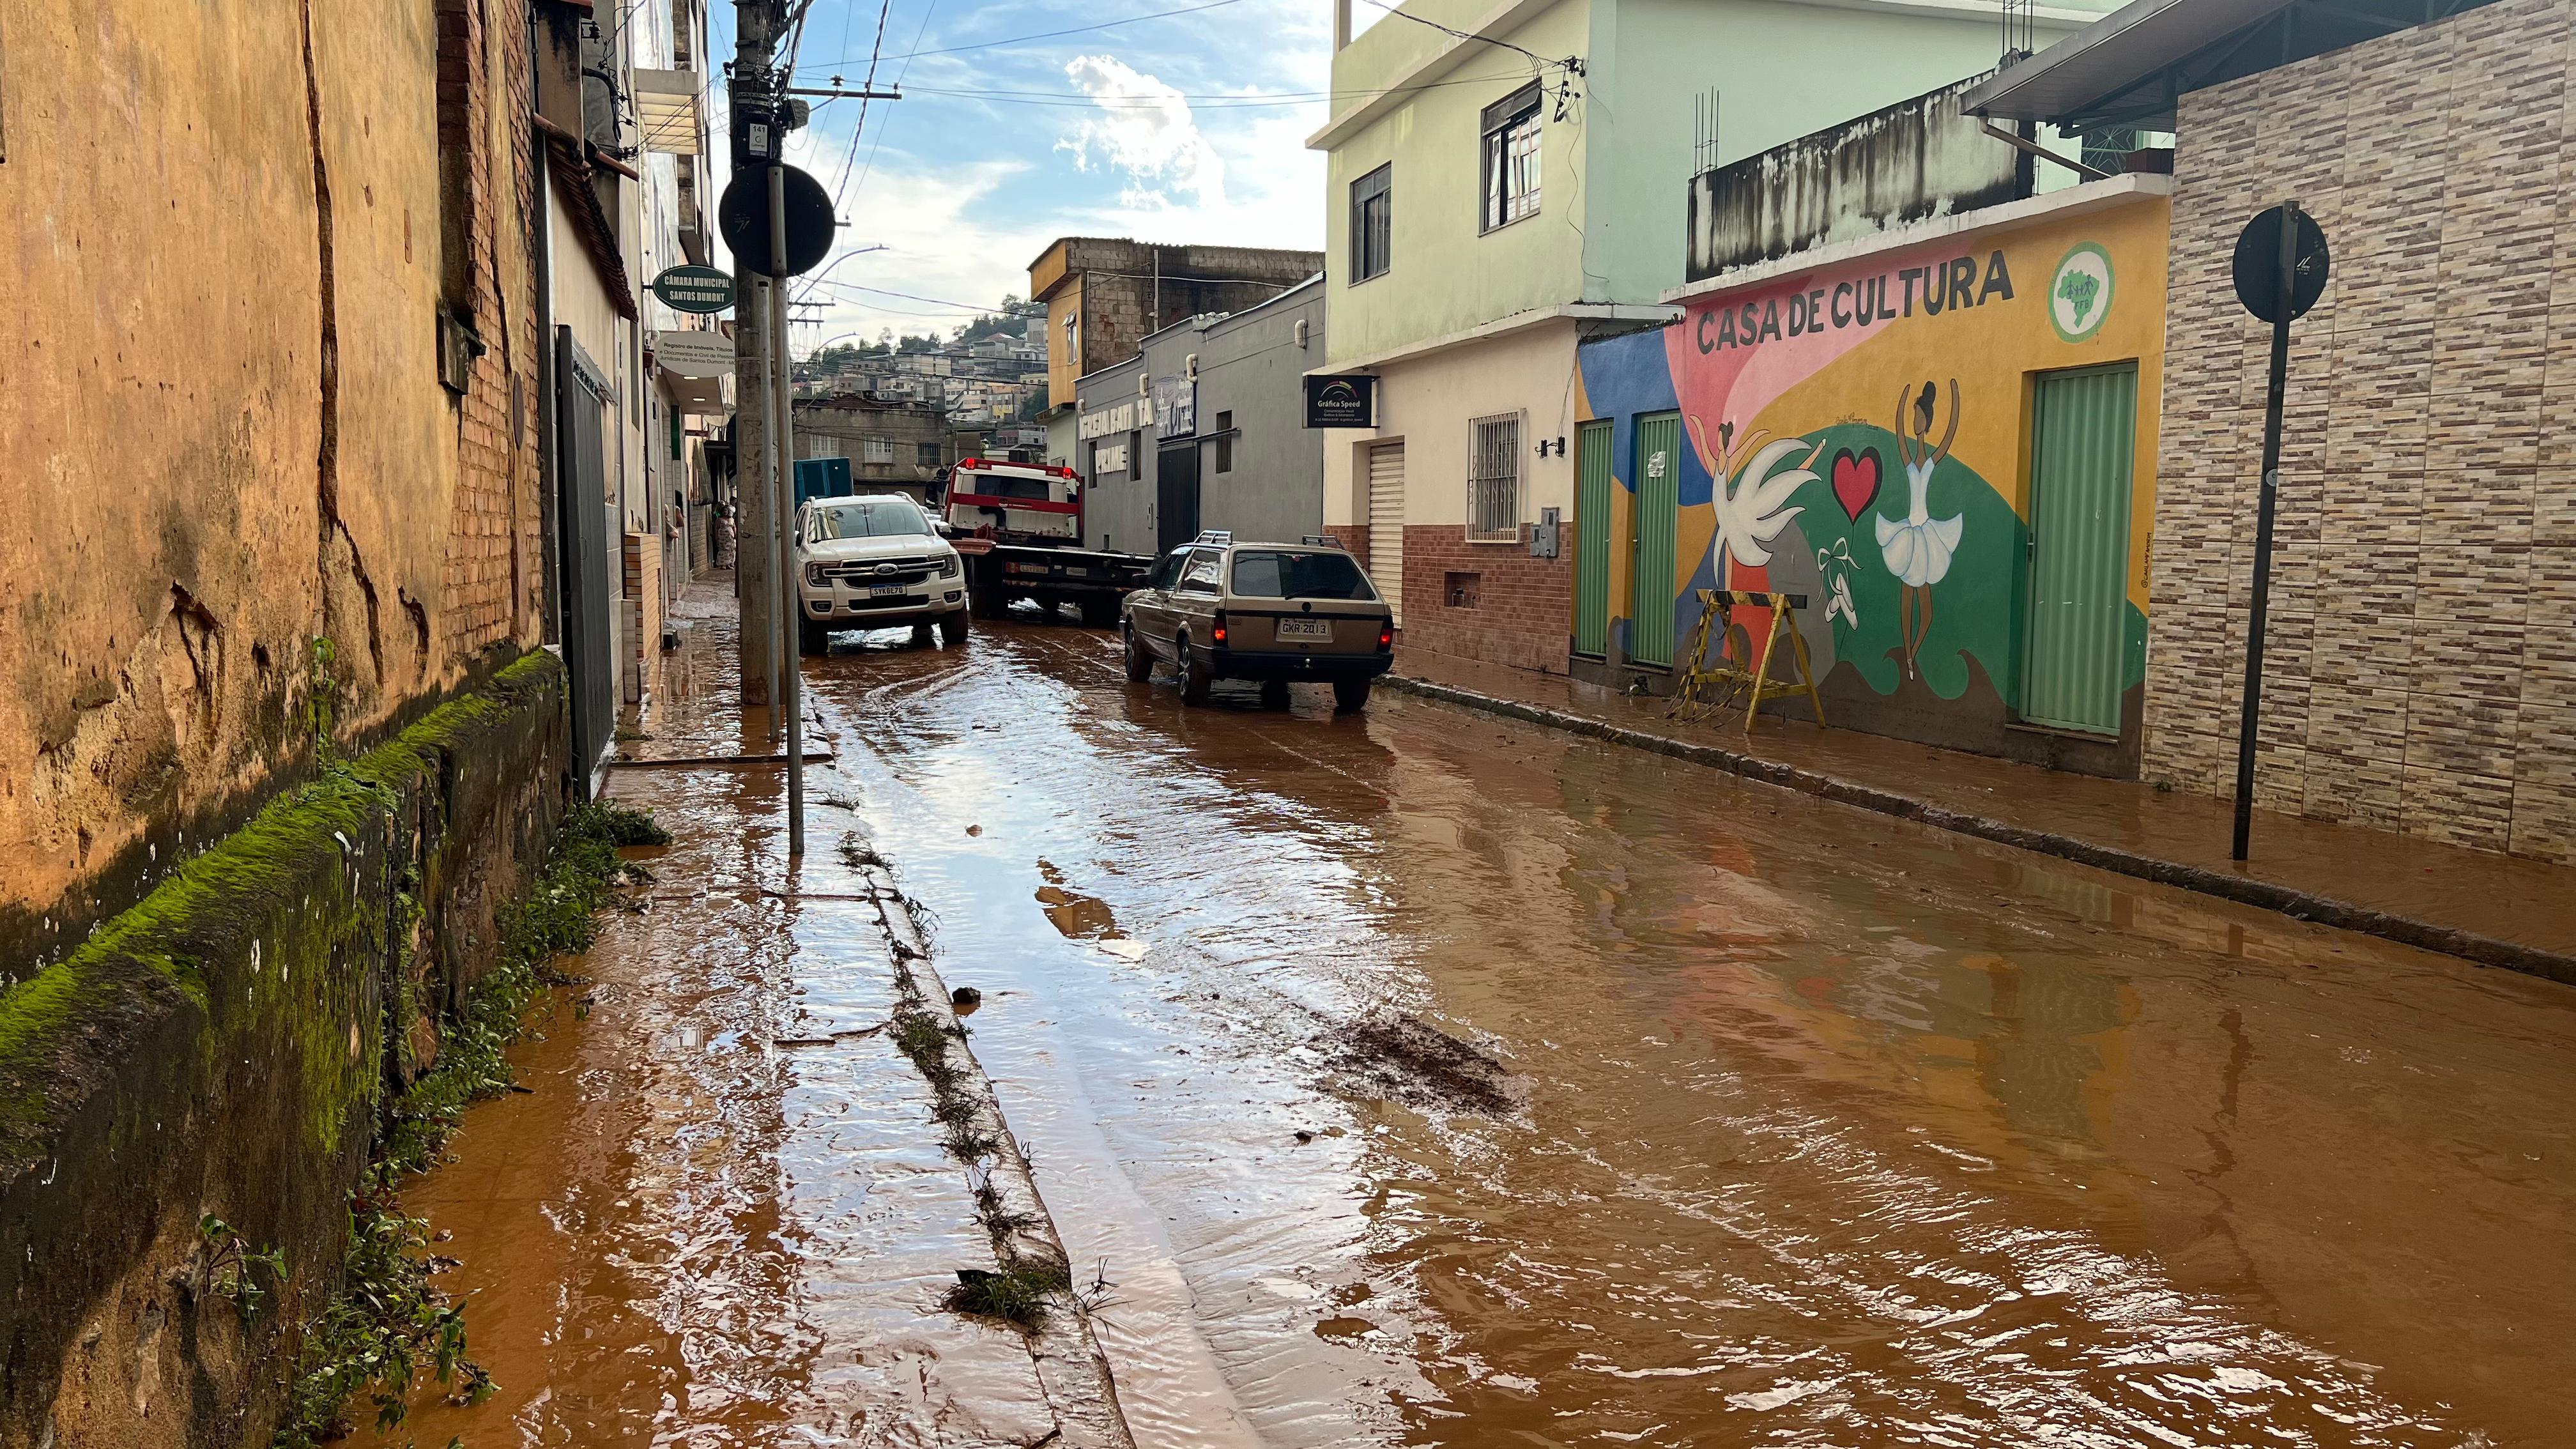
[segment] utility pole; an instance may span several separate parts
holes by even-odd
[[[782,619],[801,625],[789,535],[796,521],[792,447],[792,367],[789,355],[786,279],[789,273],[784,166],[772,165],[767,172],[767,201],[773,282],[771,289],[773,361],[770,400],[773,410],[776,510],[783,523],[779,540],[778,576],[782,580],[781,601]],[[785,666],[780,677],[784,686],[779,708],[772,711],[773,721],[783,713],[786,721],[789,795],[789,859],[802,859],[805,840],[801,646],[787,645],[782,637]]]
[[[788,620],[779,607],[786,583],[778,572],[778,522],[773,451],[772,370],[774,361],[772,283],[739,254],[734,257],[736,282],[735,333],[737,404],[735,419],[737,502],[740,513],[736,554],[739,615],[740,696],[745,707],[761,706],[768,717],[767,739],[774,742],[780,734],[784,671],[791,663],[781,628]],[[772,58],[785,17],[782,0],[735,0],[737,49],[728,90],[733,135],[732,160],[737,171],[752,162],[745,143],[746,117],[760,130],[764,165],[778,147]]]

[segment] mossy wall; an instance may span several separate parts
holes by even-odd
[[[0,993],[0,1446],[265,1444],[294,1358],[286,1327],[316,1311],[334,1291],[350,1190],[360,1181],[382,1101],[436,1057],[438,1021],[491,956],[497,913],[537,870],[566,803],[568,732],[562,664],[538,651],[437,710],[387,744],[274,801],[246,826],[185,865],[135,908],[101,926],[69,959]],[[211,1251],[198,1230],[206,1213],[226,1220],[254,1250],[282,1248],[286,1275],[249,1321],[210,1285]]]

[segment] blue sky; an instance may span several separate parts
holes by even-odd
[[[1073,233],[1165,241],[1320,248],[1323,231],[1323,158],[1301,144],[1324,121],[1330,45],[1331,0],[1013,0],[999,4],[945,0],[814,0],[799,53],[797,85],[860,84],[876,49],[879,88],[901,81],[906,99],[861,107],[851,100],[820,105],[810,128],[790,139],[789,160],[816,175],[838,197],[845,251],[874,244],[886,250],[827,263],[820,307],[801,312],[793,343],[799,356],[838,334],[944,330],[1027,285],[1027,265],[1052,238]],[[733,53],[731,5],[718,3],[711,18],[717,56]],[[1024,39],[1128,17],[1152,17],[1053,38]],[[1379,17],[1363,0],[1355,24]]]

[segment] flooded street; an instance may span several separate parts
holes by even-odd
[[[1061,1237],[1136,1443],[1155,1449],[1391,1445],[2560,1445],[2576,1416],[2575,991],[1778,792],[1715,772],[1382,690],[1365,716],[1335,718],[1324,693],[1266,712],[1248,687],[1188,711],[1169,682],[1128,685],[1107,634],[1019,619],[944,651],[878,635],[808,664],[809,702],[835,758],[810,769],[811,849],[787,867],[782,773],[762,765],[620,768],[610,793],[651,808],[677,835],[517,1061],[532,1090],[474,1108],[451,1165],[412,1186],[500,1395],[473,1408],[422,1395],[391,1443],[1028,1446],[1077,1440],[1033,1340],[941,1309],[957,1270],[993,1264],[964,1167],[941,1148],[930,1089],[889,1038],[894,962],[864,890],[878,858],[912,902],[940,977],[982,993],[964,1024]],[[730,707],[731,665],[691,648],[678,661],[679,707],[636,751],[681,760],[759,750]]]
[[[1127,685],[1107,634],[1023,622],[985,627],[962,652],[845,642],[807,675],[842,754],[816,776],[934,917],[942,971],[985,992],[973,1036],[1076,1263],[1116,1285],[1098,1325],[1140,1444],[2560,1444],[2576,1414],[2576,1139],[2576,992],[1974,842],[1657,758],[1383,692],[1364,718],[1333,719],[1320,697],[1266,713],[1248,689],[1186,711],[1169,683]]]

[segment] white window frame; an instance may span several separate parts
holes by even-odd
[[[1491,232],[1540,213],[1542,195],[1542,91],[1534,81],[1485,109],[1480,119],[1480,234]]]
[[[1465,541],[1485,543],[1518,543],[1521,535],[1521,481],[1520,446],[1524,413],[1516,411],[1473,418],[1469,424]]]
[[[872,465],[891,465],[894,460],[892,439],[888,437],[868,436],[861,440],[862,462]]]

